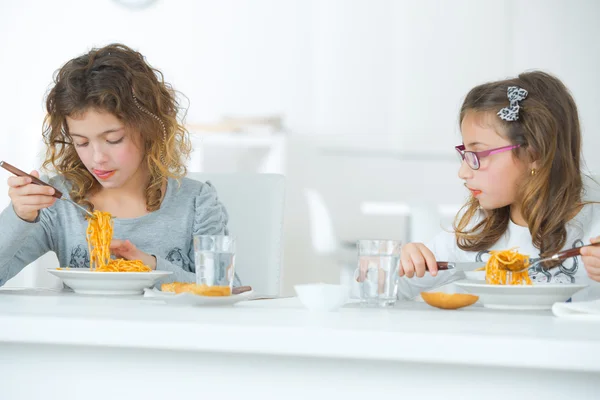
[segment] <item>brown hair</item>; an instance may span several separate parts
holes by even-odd
[[[581,136],[577,107],[569,91],[559,79],[544,72],[535,71],[520,74],[517,78],[483,84],[474,88],[467,94],[460,111],[460,123],[468,112],[494,113],[497,131],[513,143],[522,146],[513,151],[513,156],[524,160],[538,162],[535,174],[526,174],[520,187],[518,200],[522,215],[528,225],[534,246],[539,249],[542,256],[550,255],[560,250],[566,242],[566,224],[575,215],[582,205],[583,182],[580,168]],[[454,228],[458,247],[465,251],[480,251],[489,249],[506,232],[510,217],[510,206],[486,211],[484,217],[473,226],[469,226],[478,213],[479,205],[477,198],[471,198],[463,207],[455,219]],[[519,119],[515,121],[504,121],[495,115],[502,108],[508,106],[507,90],[509,86],[517,86],[528,91],[528,97],[520,102]]]
[[[164,180],[168,177],[179,179],[186,174],[185,161],[192,150],[188,134],[178,116],[180,108],[173,89],[164,80],[162,73],[148,64],[143,55],[121,44],[112,44],[102,48],[94,49],[83,55],[69,61],[55,73],[53,86],[48,94],[46,101],[47,114],[44,123],[44,140],[47,146],[44,168],[51,166],[57,173],[62,174],[71,185],[70,196],[77,203],[93,207],[86,197],[98,191],[102,187],[81,162],[72,143],[66,121],[66,117],[80,114],[89,109],[96,109],[112,113],[127,126],[141,132],[145,163],[150,175],[150,180],[146,189],[146,206],[149,212],[160,208]]]

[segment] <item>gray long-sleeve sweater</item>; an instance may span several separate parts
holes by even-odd
[[[193,235],[214,235],[227,234],[228,213],[219,200],[215,189],[209,184],[185,178],[179,182],[169,179],[165,196],[159,210],[138,218],[126,219],[114,219],[114,239],[128,239],[141,250],[156,257],[158,270],[165,270],[174,272],[166,279],[160,282],[179,281],[195,282]],[[52,207],[42,210],[35,222],[31,223],[20,219],[10,204],[0,215],[0,287],[30,263],[50,251],[55,252],[62,267],[89,267],[89,257],[86,239],[87,221],[80,210],[66,201],[57,201]],[[58,175],[48,182],[68,196],[69,191],[68,182]]]

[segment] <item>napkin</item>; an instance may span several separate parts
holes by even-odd
[[[555,303],[552,308],[552,311],[555,316],[560,317],[590,320],[596,320],[600,321],[600,300],[595,300],[594,301],[568,302]]]

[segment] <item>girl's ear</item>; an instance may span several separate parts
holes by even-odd
[[[536,161],[534,161],[530,163],[530,169],[533,170],[537,170],[538,168],[538,162]]]
[[[529,149],[528,149],[527,153],[528,155],[529,169],[532,170],[537,170],[538,168],[538,161],[537,161],[539,158],[537,154],[533,151]]]

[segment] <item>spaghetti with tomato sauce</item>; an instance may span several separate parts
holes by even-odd
[[[94,218],[89,218],[86,236],[90,258],[90,270],[97,272],[149,272],[152,270],[140,260],[110,259],[110,245],[113,235],[113,225],[111,213],[99,211],[93,211]]]
[[[491,258],[487,261],[485,268],[486,274],[486,282],[493,285],[533,285],[528,273],[529,257],[518,252],[514,248],[508,250],[490,251]]]

